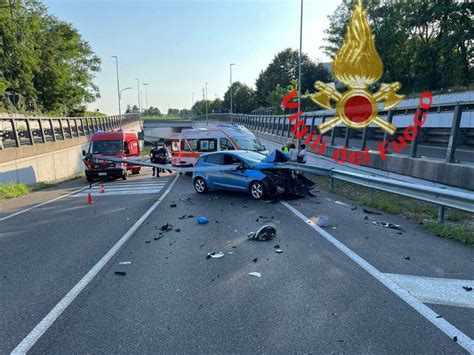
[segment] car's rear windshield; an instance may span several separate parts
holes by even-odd
[[[94,141],[92,144],[92,152],[95,153],[118,153],[122,152],[123,148],[123,142],[119,140],[112,140],[108,141]]]

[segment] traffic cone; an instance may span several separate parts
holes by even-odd
[[[90,193],[88,193],[86,200],[86,204],[92,204],[94,203],[92,197]]]
[[[105,188],[103,184],[100,184],[100,188],[99,193],[101,193],[101,194],[105,193]]]

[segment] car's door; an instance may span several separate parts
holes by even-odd
[[[205,180],[208,188],[213,188],[220,186],[215,184],[220,178],[221,171],[204,171],[199,173]],[[223,160],[222,154],[218,153],[216,154],[212,154],[202,157],[201,160],[200,166],[207,167],[221,165]]]
[[[215,182],[218,187],[227,189],[236,190],[248,190],[248,179],[246,166],[242,160],[237,156],[233,154],[222,154],[223,158],[222,165],[232,165],[236,167],[230,170],[220,171],[216,173],[217,177]]]

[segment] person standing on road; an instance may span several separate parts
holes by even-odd
[[[300,144],[299,150],[297,154],[297,163],[304,164],[306,164],[306,145],[304,144]]]
[[[155,164],[158,163],[159,155],[158,143],[154,143],[152,149],[151,149],[149,154],[150,158],[150,162]],[[159,177],[159,175],[160,169],[152,167],[152,175],[154,178],[155,174],[155,170],[156,172],[156,176]]]
[[[158,157],[159,155],[158,162],[160,164],[168,164],[170,161],[170,153],[167,148],[165,143],[163,143],[159,149],[158,152]],[[170,170],[166,170],[170,173],[172,173],[172,171]],[[165,169],[161,169],[162,172],[165,172]]]
[[[289,154],[290,154],[290,148],[292,144],[291,141],[287,141],[287,142],[281,149],[284,153]]]

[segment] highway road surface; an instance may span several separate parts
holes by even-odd
[[[474,292],[463,288],[474,287],[474,248],[430,235],[415,224],[393,216],[367,214],[343,198],[321,191],[314,197],[276,203],[252,200],[246,195],[225,192],[195,193],[188,176],[169,174],[156,179],[147,172],[124,181],[106,182],[104,195],[96,184],[91,188],[95,204],[84,204],[90,186],[80,179],[21,198],[0,203],[0,353],[207,353],[433,353],[460,354],[474,352]],[[266,224],[274,225],[278,235],[271,241],[248,241],[247,234]],[[329,216],[329,226],[321,228],[313,222],[316,215]],[[378,227],[372,221],[385,221],[401,225],[401,230]],[[197,225],[197,216],[209,218],[208,225]],[[223,252],[222,258],[206,258],[210,252]],[[160,231],[167,222],[173,226],[169,231]]]

